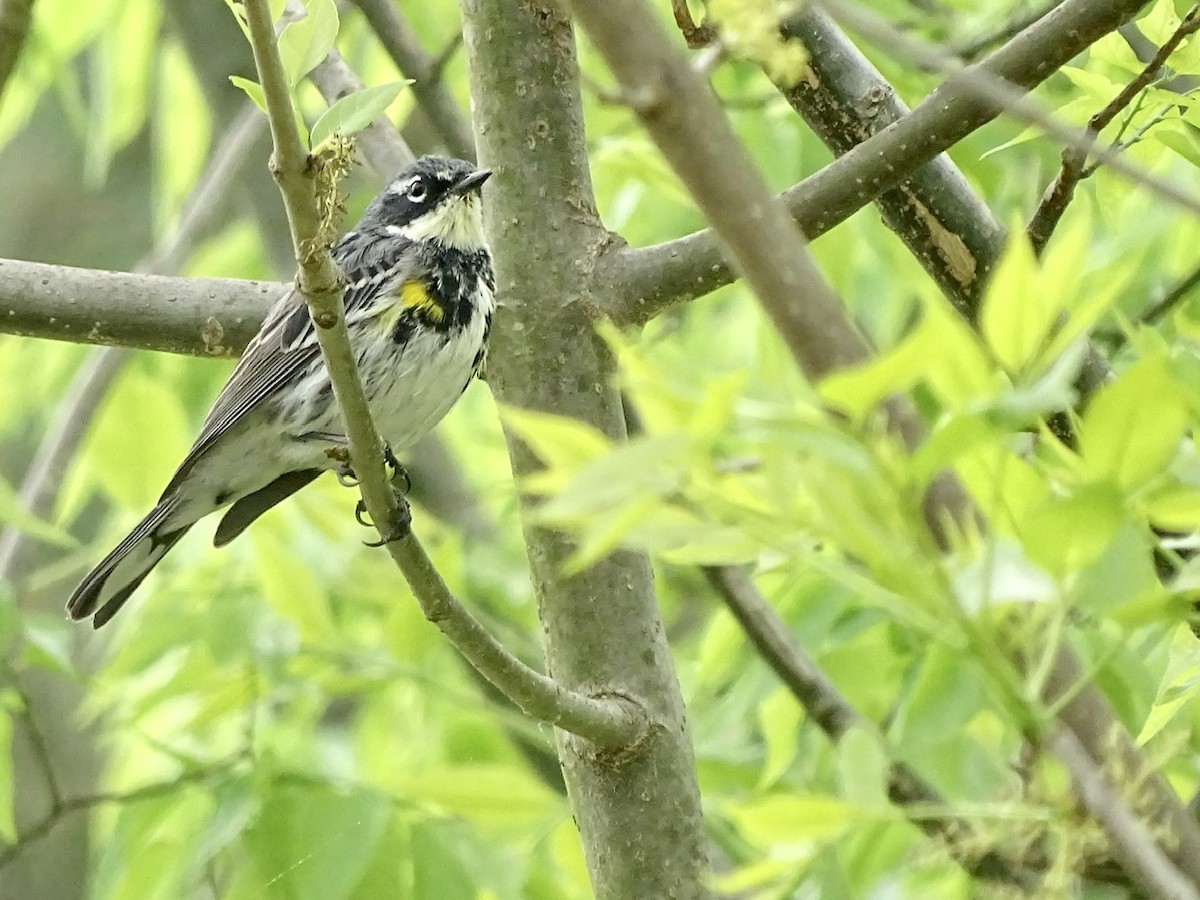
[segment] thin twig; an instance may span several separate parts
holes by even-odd
[[[176,778],[149,784],[127,791],[100,792],[67,799],[53,806],[48,813],[31,826],[22,831],[16,842],[0,850],[0,871],[18,858],[28,846],[48,835],[62,819],[74,813],[107,804],[128,804],[172,793],[185,786],[204,781],[229,771],[246,757],[242,752],[234,757],[221,763],[185,772]]]
[[[1170,860],[1139,818],[1127,805],[1121,795],[1108,784],[1102,772],[1075,736],[1067,728],[1062,728],[1049,739],[1049,747],[1071,775],[1077,796],[1085,809],[1107,834],[1112,852],[1146,896],[1176,900],[1198,900],[1200,893]]]
[[[343,417],[353,465],[368,512],[385,540],[401,510],[385,471],[383,444],[373,424],[345,327],[338,273],[328,247],[314,241],[320,226],[310,161],[300,142],[266,0],[245,0],[244,4],[256,65],[266,101],[275,148],[272,168],[289,214],[294,245],[300,265],[298,288],[310,308],[324,361]],[[400,568],[427,618],[441,629],[470,663],[530,714],[605,746],[627,746],[637,742],[646,727],[641,707],[623,698],[594,698],[570,691],[524,664],[501,645],[450,592],[412,533],[387,545],[390,553]]]
[[[1157,53],[1158,47],[1155,43],[1144,36],[1135,22],[1128,22],[1117,29],[1138,60],[1144,64],[1149,62]],[[1164,90],[1182,94],[1189,93],[1200,85],[1200,77],[1193,74],[1171,74],[1160,82],[1159,86]]]
[[[440,75],[439,61],[425,50],[412,27],[392,0],[354,0],[400,72],[414,82],[411,87],[414,97],[451,154],[471,161],[475,160],[475,142],[470,123],[460,110],[457,103]]]
[[[19,674],[12,666],[4,663],[8,682],[20,700],[21,708],[18,714],[23,725],[36,762],[41,772],[43,781],[50,796],[52,811],[60,808],[63,804],[63,796],[53,764],[48,742],[34,713],[31,698],[20,682]]]
[[[1141,324],[1152,325],[1157,324],[1169,313],[1182,303],[1200,283],[1200,265],[1185,276],[1177,281],[1160,300],[1143,313],[1139,320]],[[1125,340],[1123,336],[1116,346],[1123,346]]]
[[[1090,149],[1085,146],[1071,145],[1063,150],[1060,169],[1027,226],[1027,234],[1036,253],[1040,254],[1049,240],[1071,201],[1078,183],[1095,171],[1096,166],[1086,167]],[[1192,7],[1175,30],[1141,71],[1106,105],[1089,119],[1087,129],[1093,140],[1097,139],[1103,129],[1159,76],[1167,60],[1184,39],[1200,28],[1200,3]],[[1114,153],[1124,148],[1118,136],[1109,149]]]

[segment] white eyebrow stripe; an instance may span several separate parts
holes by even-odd
[[[393,186],[390,192],[397,195],[405,194],[414,184],[421,180],[421,176],[417,175],[403,183],[398,183]]]

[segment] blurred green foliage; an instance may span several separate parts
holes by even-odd
[[[1013,240],[990,286],[976,335],[868,209],[814,244],[815,257],[881,353],[865,366],[807,385],[747,292],[737,285],[663,314],[638,334],[602,329],[645,431],[621,445],[574,421],[495,407],[484,384],[474,384],[440,430],[494,529],[472,537],[418,509],[415,524],[449,585],[523,657],[537,662],[539,629],[517,516],[517,488],[542,497],[540,521],[577,533],[579,568],[622,545],[649,549],[685,696],[721,888],[760,897],[977,896],[979,887],[886,798],[887,763],[908,762],[978,827],[982,852],[1047,837],[1056,857],[1045,895],[1071,891],[1071,872],[1097,848],[1056,765],[1014,769],[1026,721],[1042,715],[1036,676],[1014,673],[995,650],[1009,610],[1020,605],[1047,635],[1075,649],[1131,731],[1184,797],[1200,788],[1197,644],[1185,624],[1200,565],[1186,560],[1168,588],[1155,577],[1149,525],[1185,532],[1200,527],[1200,306],[1184,302],[1160,325],[1139,324],[1139,315],[1197,263],[1200,225],[1146,191],[1102,171],[1084,184],[1043,260]],[[0,688],[0,745],[22,726],[30,693],[13,686],[48,673],[72,698],[68,716],[44,727],[71,748],[50,754],[65,765],[99,753],[98,775],[77,794],[114,796],[88,808],[87,856],[52,860],[41,881],[88,898],[440,898],[583,898],[590,895],[577,836],[553,766],[553,735],[488,694],[419,611],[387,557],[361,547],[350,494],[325,480],[270,514],[231,547],[214,553],[201,528],[166,560],[125,614],[98,635],[66,625],[58,611],[66,586],[157,497],[229,369],[223,363],[137,353],[100,407],[46,522],[23,515],[13,493],[87,349],[0,336],[0,520],[45,543],[0,595],[0,630],[11,686]],[[0,255],[126,269],[169,231],[222,126],[205,99],[237,88],[206,82],[183,49],[177,15],[148,0],[38,0],[34,32],[0,111],[0,174],[13,214],[0,221]],[[604,222],[636,245],[668,240],[704,225],[680,184],[629,116],[594,90],[607,77],[589,47],[581,47],[593,181]],[[879,733],[855,729],[833,746],[760,659],[694,566],[744,562],[795,636]],[[762,171],[780,189],[823,166],[829,156],[753,64],[728,61],[712,77]],[[1058,165],[1058,147],[1002,119],[950,151],[999,218],[1020,229]],[[1141,134],[1129,154],[1153,171],[1193,179],[1200,155],[1194,99],[1153,87],[1104,136]],[[1108,36],[1038,93],[1066,119],[1082,124],[1141,68],[1119,36]],[[889,2],[875,6],[930,38],[954,44],[999,27],[1027,4]],[[1077,419],[1079,448],[1064,447],[1039,422],[1071,401],[1085,336],[1098,330],[1128,338],[1114,360],[1118,373]],[[35,748],[0,754],[0,852],[51,809]],[[270,255],[252,217],[236,210],[219,232],[194,249],[186,274],[241,277],[268,275]],[[989,534],[959,533],[948,555],[929,539],[920,502],[925,486],[950,467],[992,524]],[[880,428],[876,404],[894,391],[910,392],[928,419],[931,439],[910,459]],[[368,85],[392,84],[398,76],[357,13],[344,12],[338,46]],[[403,8],[434,54],[455,38],[456,4],[437,0]],[[543,474],[514,487],[499,424],[502,418],[547,464]],[[909,103],[936,84],[931,75],[866,48]],[[1139,23],[1158,42],[1176,25],[1181,4],[1159,0]],[[1200,74],[1200,43],[1193,37],[1170,61],[1178,74]],[[455,52],[444,75],[467,109],[465,60]],[[313,60],[298,29],[290,58],[296,79]],[[310,126],[324,111],[315,91],[298,90]],[[413,115],[412,95],[403,91],[388,109],[398,123]],[[350,207],[360,209],[372,189],[364,177]]]

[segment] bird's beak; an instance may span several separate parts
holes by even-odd
[[[489,178],[492,173],[490,170],[483,169],[479,169],[464,176],[457,182],[453,186],[450,190],[451,193],[457,195],[464,195],[472,191],[478,191],[484,182]]]

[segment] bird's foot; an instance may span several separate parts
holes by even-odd
[[[399,490],[395,490],[395,496],[397,503],[394,519],[386,529],[379,529],[382,537],[377,541],[363,541],[364,545],[370,547],[380,547],[407,537],[410,532],[412,519],[410,506]],[[368,518],[365,501],[361,499],[356,504],[354,513],[357,522],[365,527],[376,528],[375,524]]]
[[[351,464],[348,448],[341,446],[328,448],[326,454],[337,463],[334,471],[339,484],[345,487],[354,487],[358,485],[359,480]],[[408,472],[395,456],[389,445],[385,444],[383,449],[384,459],[390,471],[390,482],[402,495],[411,492],[412,483]]]
[[[325,450],[326,455],[337,464],[334,470],[335,476],[340,485],[344,487],[355,487],[358,483],[358,479],[351,464],[348,447],[343,445],[336,445]]]
[[[384,458],[391,474],[390,480],[393,487],[400,495],[406,495],[411,491],[412,485],[411,479],[407,471],[394,454],[390,446],[385,443],[384,450]]]

